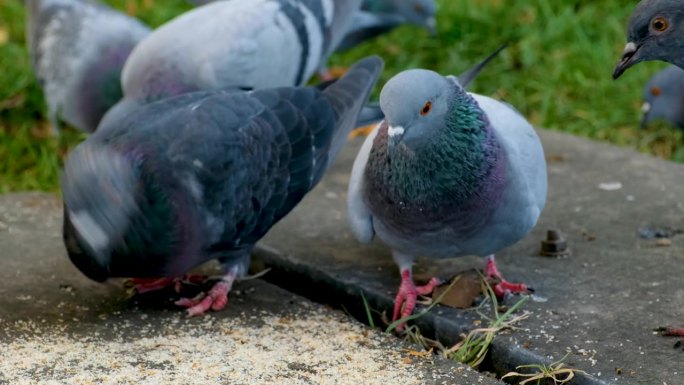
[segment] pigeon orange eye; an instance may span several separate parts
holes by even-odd
[[[661,32],[665,31],[669,27],[668,23],[666,19],[662,17],[658,17],[654,18],[651,24],[653,30],[658,31],[656,32]]]
[[[418,3],[414,5],[414,7],[415,11],[420,14],[424,13],[424,7],[420,4]]]
[[[660,96],[662,94],[662,90],[658,87],[652,87],[651,90],[651,94],[654,96]]]
[[[429,101],[425,103],[420,112],[421,115],[426,115],[431,111],[432,107],[432,103]]]

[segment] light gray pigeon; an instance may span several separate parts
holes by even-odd
[[[528,290],[526,285],[507,282],[501,277],[494,260],[494,253],[520,240],[533,228],[544,206],[547,192],[547,179],[545,159],[541,143],[533,128],[520,113],[509,105],[484,96],[466,92],[457,78],[421,69],[403,71],[388,81],[381,91],[380,104],[386,118],[365,141],[354,163],[348,193],[348,214],[353,232],[359,241],[368,244],[376,235],[392,249],[393,257],[401,272],[401,284],[396,298],[393,319],[408,316],[414,310],[417,295],[430,293],[440,281],[435,277],[425,286],[416,287],[412,279],[412,265],[415,257],[449,258],[470,255],[487,256],[486,276],[500,280],[493,288],[497,295]]]
[[[616,79],[632,66],[643,61],[660,60],[668,62],[684,69],[684,45],[681,38],[684,34],[684,8],[681,0],[642,0],[632,14],[628,27],[628,42],[625,47],[623,54],[613,73],[613,78]]]
[[[179,16],[156,29],[133,50],[123,69],[122,82],[125,99],[107,114],[106,120],[117,120],[140,104],[192,91],[228,88],[253,89],[301,85],[307,81],[334,50],[344,36],[354,13],[358,10],[361,0],[233,0],[215,2],[201,6]]]
[[[377,14],[392,14],[401,16],[405,22],[424,27],[434,35],[436,32],[436,17],[437,6],[435,0],[364,0],[361,6],[362,10],[371,12]]]
[[[681,129],[684,129],[684,70],[676,66],[669,66],[652,77],[644,88],[644,103],[642,108],[643,116],[641,127],[643,128],[653,121],[658,120],[663,120]]]
[[[62,181],[65,214],[63,236],[71,261],[89,278],[99,281],[112,277],[156,278],[181,276],[190,269],[211,259],[219,259],[226,274],[205,296],[178,301],[193,315],[224,308],[233,280],[246,272],[252,247],[271,227],[288,213],[319,181],[343,145],[384,66],[380,57],[370,57],[359,62],[342,78],[326,87],[284,87],[245,92],[218,90],[189,93],[141,106],[114,126],[98,130],[68,156]]]
[[[149,33],[149,29],[137,20],[99,3],[81,0],[27,0],[27,41],[37,79],[43,88],[48,108],[48,116],[54,131],[58,132],[60,119],[80,130],[88,132],[94,131],[105,112],[123,96],[120,77],[124,62],[135,45]]]

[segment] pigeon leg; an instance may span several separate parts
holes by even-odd
[[[486,257],[485,277],[488,279],[492,279],[497,282],[492,288],[495,294],[499,298],[503,298],[506,294],[517,293],[532,291],[532,289],[527,287],[527,285],[523,283],[512,283],[504,279],[499,271],[495,261],[494,255],[493,254]]]
[[[194,316],[204,314],[210,309],[216,311],[222,310],[227,305],[228,299],[228,295],[237,276],[238,266],[234,267],[224,276],[207,292],[203,292],[193,298],[182,298],[175,302],[176,305],[187,308],[187,312],[188,316]]]
[[[658,332],[663,336],[669,336],[684,337],[684,328],[664,327],[660,327],[654,330]]]
[[[342,77],[347,71],[347,68],[340,67],[336,67],[330,68],[325,67],[320,69],[318,73],[320,78],[324,81],[328,81]]]
[[[361,136],[368,136],[374,130],[377,125],[376,123],[361,127],[356,128],[349,133],[348,138],[350,140],[356,137]]]
[[[176,292],[180,292],[182,285],[187,283],[196,284],[203,282],[206,278],[204,275],[194,274],[186,275],[182,277],[172,278],[168,277],[154,278],[132,278],[131,281],[137,294],[141,294],[153,291],[165,289],[167,287],[173,285]]]
[[[666,327],[659,327],[653,330],[659,332],[661,336],[669,336],[680,337],[680,340],[677,341],[674,346],[675,349],[684,349],[684,328]]]
[[[395,300],[393,315],[393,321],[398,320],[401,313],[401,318],[411,315],[415,307],[418,294],[419,295],[428,295],[440,284],[440,280],[436,278],[432,278],[426,285],[420,286],[416,286],[413,281],[412,278],[411,268],[403,268],[401,272],[402,281]],[[402,330],[404,325],[397,326],[397,330]]]

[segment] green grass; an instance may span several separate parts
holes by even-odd
[[[578,0],[555,1],[541,0],[506,1],[502,0],[441,0],[438,18],[439,37],[431,38],[422,30],[409,26],[402,27],[388,35],[343,54],[334,56],[331,65],[348,65],[367,54],[378,53],[387,61],[382,82],[401,70],[418,67],[430,68],[445,74],[458,74],[504,42],[511,42],[510,47],[473,83],[473,91],[502,98],[514,105],[536,125],[627,146],[679,161],[684,160],[681,132],[661,125],[642,132],[638,127],[642,85],[657,70],[665,66],[661,63],[644,63],[631,70],[618,81],[611,80],[611,73],[625,43],[625,25],[635,2]],[[64,154],[85,136],[67,129],[60,139],[46,137],[45,107],[40,88],[36,84],[24,46],[24,10],[22,0],[0,0],[0,160],[0,192],[34,189],[57,190],[58,172]],[[119,0],[108,2],[155,26],[190,8],[184,0]]]

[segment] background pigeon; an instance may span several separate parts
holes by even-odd
[[[437,7],[435,0],[364,0],[361,6],[362,10],[371,12],[377,14],[392,14],[401,16],[405,22],[424,27],[433,34],[436,33],[436,20],[435,18]]]
[[[613,76],[616,80],[628,69],[641,61],[662,60],[684,68],[684,47],[680,39],[684,34],[684,14],[681,0],[642,0],[632,14],[628,27],[628,42],[624,50],[622,58],[614,70]]]
[[[211,91],[190,93],[152,103],[139,108],[116,125],[98,130],[71,153],[66,163],[62,183],[65,208],[63,237],[71,260],[87,277],[99,281],[112,277],[175,277],[211,259],[219,259],[227,274],[203,297],[178,301],[191,315],[224,308],[233,280],[246,271],[253,246],[272,226],[289,212],[318,182],[346,140],[382,69],[382,59],[371,57],[357,63],[346,76],[322,90],[315,87],[279,88],[245,92]]]
[[[140,104],[192,91],[228,88],[257,89],[304,84],[334,50],[344,36],[354,13],[358,10],[361,0],[233,0],[214,2],[194,9],[160,26],[133,50],[123,69],[122,83],[126,99],[108,113],[105,120],[115,120]]]
[[[353,48],[367,40],[388,32],[406,22],[400,14],[382,13],[374,13],[366,11],[359,11],[354,14],[353,19],[348,30],[343,39],[337,48],[338,52],[346,51]]]
[[[676,66],[669,66],[652,77],[644,88],[644,98],[642,128],[646,126],[651,122],[657,120],[663,120],[681,129],[684,129],[684,70]]]
[[[440,281],[434,277],[426,286],[416,287],[411,276],[412,264],[416,256],[444,258],[472,255],[488,256],[486,275],[501,281],[493,287],[497,295],[527,290],[525,284],[512,284],[502,279],[494,261],[494,253],[518,241],[533,228],[544,206],[547,189],[546,165],[542,146],[532,126],[511,106],[484,96],[467,93],[454,76],[445,77],[428,70],[417,69],[403,72],[390,79],[380,93],[380,104],[386,118],[365,141],[354,163],[349,187],[348,206],[351,228],[360,242],[369,243],[376,234],[392,248],[393,258],[400,268],[402,281],[395,303],[393,319],[408,316],[414,308],[417,294],[428,294]]]
[[[60,119],[80,130],[88,132],[94,131],[105,112],[122,97],[120,75],[125,61],[134,46],[149,33],[149,29],[137,20],[101,4],[79,0],[27,0],[27,41],[37,79],[43,88],[48,108],[48,116],[54,131],[58,132]]]

